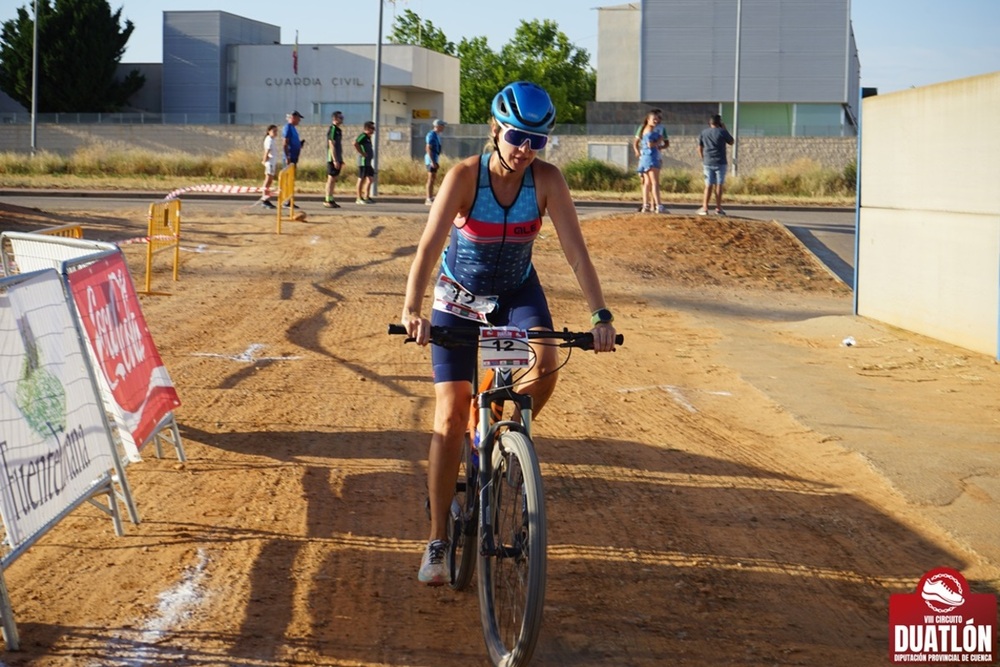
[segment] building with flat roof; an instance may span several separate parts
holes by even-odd
[[[282,44],[280,27],[221,11],[164,11],[163,18],[162,110],[165,117],[176,122],[255,124],[282,117],[293,109],[301,112],[308,122],[328,122],[332,110],[341,109],[350,125],[373,119],[376,54],[376,44],[350,45]],[[407,45],[383,45],[378,123],[391,125],[438,117],[457,124],[460,114],[459,59],[420,47]]]
[[[650,105],[663,108],[665,124],[704,124],[710,113],[721,113],[730,124],[733,118],[737,68],[736,47],[739,22],[739,121],[741,134],[774,135],[855,135],[860,94],[860,65],[850,17],[850,0],[648,0],[599,8],[597,100],[588,107],[588,123],[638,122]]]

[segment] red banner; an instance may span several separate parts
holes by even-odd
[[[960,572],[951,568],[941,567],[925,573],[918,584],[916,593],[890,594],[889,617],[889,655],[892,663],[934,662],[941,663],[992,663],[996,660],[997,630],[997,596],[993,594],[979,594],[971,592],[968,582]]]
[[[96,371],[103,374],[137,447],[145,442],[161,419],[181,403],[155,346],[142,312],[128,269],[121,255],[115,254],[69,274],[69,281],[75,302],[95,357]]]

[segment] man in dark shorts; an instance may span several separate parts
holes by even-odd
[[[354,147],[358,154],[358,175],[356,204],[374,204],[375,202],[370,196],[371,185],[375,174],[374,167],[374,149],[372,140],[376,127],[374,122],[369,121],[364,124],[364,130],[355,140]]]
[[[342,135],[341,125],[344,119],[342,112],[338,110],[333,112],[331,118],[331,124],[328,130],[327,139],[328,150],[327,155],[327,180],[325,190],[325,197],[324,206],[328,208],[339,208],[333,197],[336,182],[343,166]]]

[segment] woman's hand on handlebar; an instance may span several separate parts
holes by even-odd
[[[614,351],[616,331],[611,323],[603,323],[595,325],[591,331],[594,342],[593,349],[596,353]]]
[[[429,343],[431,327],[429,319],[424,318],[418,313],[413,313],[405,309],[401,318],[401,324],[406,328],[408,336],[414,340],[419,345],[424,346]]]

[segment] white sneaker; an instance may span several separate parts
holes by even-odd
[[[697,215],[702,216],[706,216],[708,213],[709,212],[705,209],[700,209],[697,211]]]
[[[433,204],[434,198],[435,197],[430,197],[432,198],[427,198],[424,203],[425,203],[426,206],[430,206]]]
[[[669,212],[666,206],[661,204],[657,208],[657,213],[661,214],[665,214],[669,213]]]
[[[361,205],[363,205],[367,202],[363,199],[358,198],[355,203]]]
[[[433,586],[440,586],[450,582],[450,573],[446,559],[449,543],[442,540],[433,540],[428,543],[423,556],[420,569],[418,573],[418,581]]]
[[[924,600],[938,602],[952,607],[961,606],[964,602],[964,598],[961,593],[951,590],[945,582],[939,579],[935,581],[926,580],[920,594]]]

